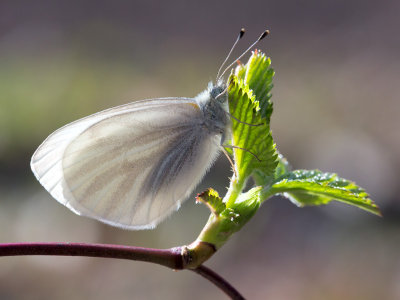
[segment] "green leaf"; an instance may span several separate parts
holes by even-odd
[[[272,111],[272,104],[270,101],[270,93],[272,78],[274,73],[270,66],[270,60],[262,53],[254,52],[246,65],[241,65],[237,67],[235,74],[232,74],[229,79],[229,109],[232,116],[232,145],[243,149],[233,148],[235,166],[238,181],[244,183],[250,175],[254,174],[260,181],[271,176],[274,172],[277,165],[277,154],[270,130],[269,122]],[[266,182],[259,182],[265,185]],[[258,125],[252,126],[248,124]]]
[[[275,170],[274,178],[278,178],[287,173],[291,170],[291,167],[289,163],[285,157],[281,154],[278,151],[278,164]]]
[[[298,206],[315,205],[319,205],[326,204],[334,200],[353,205],[377,215],[381,215],[378,207],[369,197],[365,190],[358,186],[354,182],[340,178],[335,173],[324,173],[318,170],[297,170],[285,174],[276,180],[264,196],[270,195],[278,193],[282,193]]]
[[[273,111],[273,105],[271,101],[271,91],[273,86],[272,81],[275,74],[274,70],[271,67],[271,62],[270,58],[265,56],[263,53],[256,50],[250,58],[246,66],[246,71],[243,78],[244,82],[249,85],[250,88],[256,96],[257,102],[258,100],[260,106],[261,114],[267,121],[268,127],[270,123],[270,117]]]
[[[210,188],[205,191],[197,195],[196,200],[196,202],[201,202],[205,204],[210,210],[213,214],[218,215],[223,211],[224,211],[226,207],[222,200],[219,196],[218,192]]]
[[[277,159],[277,166],[276,166],[274,174],[267,176],[263,173],[256,170],[254,172],[253,177],[257,185],[262,185],[267,186],[271,184],[275,179],[280,177],[285,174],[291,170],[291,167],[289,163],[286,158],[277,151],[278,154]]]
[[[238,214],[237,220],[240,225],[240,228],[254,215],[259,208],[261,201],[261,197],[262,187],[255,187],[244,193],[240,194],[240,195],[232,208],[234,212]]]

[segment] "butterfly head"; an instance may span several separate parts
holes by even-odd
[[[224,133],[228,122],[227,113],[227,92],[226,85],[222,81],[215,84],[209,82],[208,89],[201,94],[202,97],[197,98],[199,101],[199,98],[203,100],[200,106],[204,114],[204,125],[211,131],[217,133]]]
[[[221,80],[214,84],[211,81],[208,86],[208,90],[209,96],[211,101],[216,101],[220,103],[225,103],[227,100],[228,99],[227,94],[227,87],[225,83]]]

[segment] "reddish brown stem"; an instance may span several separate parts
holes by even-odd
[[[0,257],[5,256],[38,255],[65,256],[80,256],[125,259],[149,262],[159,264],[176,270],[181,269],[185,269],[187,264],[182,249],[183,247],[176,247],[168,249],[157,249],[118,245],[96,244],[72,243],[14,243],[10,244],[0,244]],[[201,265],[195,269],[191,269],[214,284],[233,299],[244,299],[230,284],[217,274],[211,270]]]
[[[38,255],[74,256],[100,257],[107,258],[125,259],[150,262],[162,265],[174,269],[183,269],[184,265],[181,253],[181,247],[166,249],[155,249],[129,246],[119,245],[95,244],[73,243],[17,243],[15,244],[0,244],[0,256]]]
[[[219,288],[225,292],[231,299],[238,300],[244,300],[245,298],[231,285],[224,279],[216,273],[203,265],[202,265],[195,269],[190,269],[193,271],[197,273],[207,279],[213,283]]]

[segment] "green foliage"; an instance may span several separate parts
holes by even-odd
[[[274,178],[278,178],[291,170],[291,167],[289,163],[285,157],[282,156],[284,155],[278,154],[278,164],[275,170],[274,177]]]
[[[201,202],[208,206],[210,210],[214,215],[218,215],[225,210],[226,206],[225,204],[219,196],[218,192],[210,188],[205,191],[197,195],[196,200],[197,202]]]
[[[318,170],[295,170],[297,171],[289,172],[280,177],[274,182],[269,190],[270,194],[282,193],[289,198],[292,202],[301,207],[309,205],[319,205],[326,204],[333,200],[353,205],[378,215],[380,215],[380,211],[376,205],[369,197],[365,190],[357,186],[354,182],[340,178],[335,173],[324,173]]]
[[[262,53],[255,50],[255,53],[250,57],[249,61],[246,66],[241,68],[245,70],[244,74],[236,75],[245,82],[253,92],[256,96],[256,98],[259,103],[261,111],[261,116],[266,119],[266,123],[269,131],[270,117],[273,111],[273,105],[271,101],[271,91],[273,86],[272,81],[275,73],[271,66],[271,60]],[[243,73],[238,70],[237,71],[239,73]]]
[[[351,181],[340,178],[335,173],[324,173],[320,171],[297,170],[292,171],[288,162],[276,149],[270,130],[270,119],[273,109],[271,100],[272,79],[274,75],[270,60],[263,53],[255,51],[246,65],[239,65],[228,81],[229,111],[232,116],[232,134],[230,141],[233,148],[229,153],[233,155],[234,160],[235,172],[231,179],[230,186],[224,199],[220,198],[216,192],[210,189],[198,196],[198,200],[209,206],[212,213],[198,240],[211,243],[218,248],[222,246],[234,232],[238,231],[256,212],[262,203],[270,197],[277,194],[282,194],[288,197],[292,202],[301,207],[309,205],[321,205],[326,204],[333,200],[353,205],[380,216],[379,209],[366,192]],[[248,192],[242,192],[251,176],[255,184]]]
[[[232,144],[242,149],[234,148],[234,154],[235,168],[238,175],[238,181],[245,181],[252,174],[256,174],[257,178],[268,178],[273,175],[277,164],[277,155],[271,133],[270,128],[270,118],[272,111],[271,94],[273,71],[270,67],[270,60],[266,58],[264,54],[254,53],[247,64],[238,66],[234,75],[230,75],[229,98],[229,107],[232,117]]]
[[[204,197],[210,197],[211,201],[207,202],[209,206],[213,203],[218,203],[211,214],[207,223],[197,239],[198,241],[210,243],[218,249],[229,239],[231,235],[240,230],[253,216],[259,208],[261,203],[261,199],[260,196],[262,191],[261,187],[257,187],[250,190],[246,193],[242,193],[238,198],[233,208],[228,208],[226,207],[220,211],[222,200],[214,190],[211,194],[207,192],[201,197],[203,202]]]

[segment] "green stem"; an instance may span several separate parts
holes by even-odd
[[[233,206],[241,192],[242,192],[244,184],[244,180],[241,180],[237,178],[232,178],[230,185],[230,186],[224,200],[225,204],[226,202],[226,207],[229,208]]]

